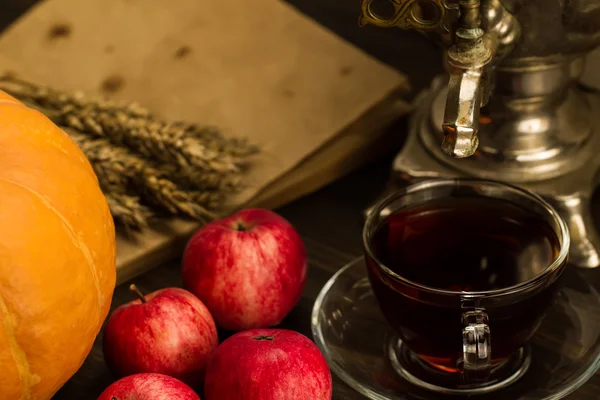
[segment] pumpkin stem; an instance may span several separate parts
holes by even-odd
[[[130,286],[130,290],[136,294],[140,299],[143,302],[141,303],[146,303],[146,300],[144,294],[137,288],[135,284],[131,284]],[[112,398],[111,400],[113,400]],[[117,398],[116,400],[118,400]]]

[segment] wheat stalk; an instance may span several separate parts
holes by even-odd
[[[148,221],[153,215],[150,209],[140,203],[139,197],[118,193],[105,191],[105,196],[115,223],[119,224],[124,229],[127,234],[131,234],[132,231],[138,231],[144,228],[148,227]]]
[[[203,172],[213,173],[210,179],[215,187],[230,185],[230,182],[220,183],[220,179],[224,179],[229,175],[242,172],[247,165],[249,156],[258,153],[258,148],[249,144],[246,140],[235,138],[226,138],[214,127],[181,122],[170,122],[159,119],[136,103],[121,104],[108,100],[86,100],[81,92],[73,94],[31,84],[6,75],[0,81],[2,89],[23,101],[42,109],[44,113],[58,125],[98,137],[102,137],[117,145],[125,145],[141,156],[164,163],[184,176],[193,176]]]
[[[182,214],[200,221],[204,221],[216,217],[209,209],[214,209],[222,200],[222,195],[218,192],[204,191],[186,191],[170,180],[158,169],[150,165],[148,161],[138,156],[125,147],[112,145],[105,139],[90,139],[85,135],[68,129],[69,134],[82,150],[92,165],[102,187],[109,188],[109,192],[125,193],[132,189],[137,193],[143,193],[143,197],[154,206],[175,215]]]
[[[92,164],[116,222],[128,232],[148,227],[148,219],[160,214],[181,215],[204,221],[215,217],[214,209],[223,203],[227,194],[240,190],[243,186],[243,178],[253,157],[259,150],[245,139],[224,137],[217,128],[192,123],[163,121],[136,103],[121,104],[110,100],[89,100],[81,92],[69,93],[27,82],[8,75],[0,78],[0,88],[18,99],[30,107],[38,109],[72,137]]]

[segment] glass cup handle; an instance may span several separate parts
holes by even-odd
[[[463,312],[462,316],[463,334],[463,364],[462,368],[464,380],[468,384],[488,381],[491,369],[491,347],[490,338],[489,319],[487,314],[483,308],[477,308],[469,311]]]

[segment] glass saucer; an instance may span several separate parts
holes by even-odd
[[[545,319],[526,350],[529,354],[529,366],[507,387],[476,396],[460,394],[442,394],[422,388],[410,382],[398,368],[397,344],[399,339],[385,320],[372,293],[364,261],[362,257],[351,262],[336,273],[324,286],[315,302],[312,315],[312,331],[314,339],[327,359],[331,370],[356,391],[373,400],[411,400],[481,398],[499,400],[516,400],[561,399],[574,391],[586,382],[600,368],[600,323],[596,322],[600,311],[600,297],[597,291],[584,281],[576,270],[568,267],[565,271],[565,284],[559,294],[557,303],[549,310]]]

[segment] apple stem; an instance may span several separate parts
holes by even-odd
[[[245,224],[241,222],[237,222],[236,230],[243,232],[243,231],[247,231],[247,228]]]
[[[141,303],[146,303],[146,301],[145,297],[141,291],[139,290],[135,284],[131,284],[130,286],[130,290],[134,292],[140,299],[143,302]]]
[[[274,339],[274,337],[272,336],[257,336],[253,338],[253,339],[257,341],[273,341]]]

